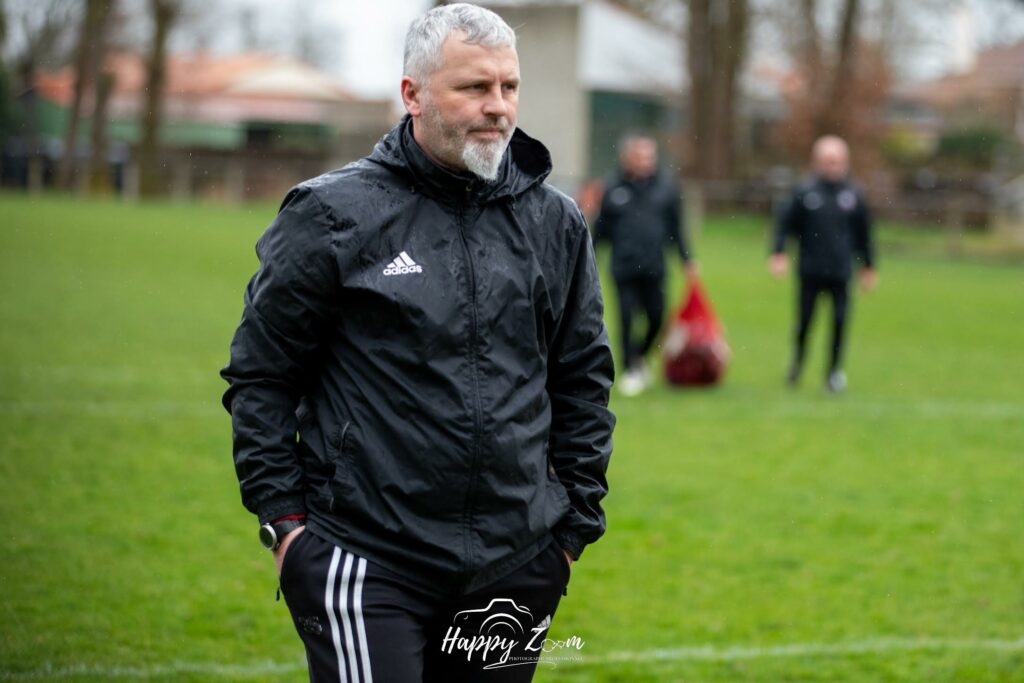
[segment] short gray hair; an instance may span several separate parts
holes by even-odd
[[[516,48],[516,37],[514,31],[499,15],[487,9],[467,3],[454,3],[433,8],[411,24],[406,35],[404,54],[404,73],[423,85],[440,66],[442,45],[453,32],[461,32],[465,42],[490,48],[506,46]]]

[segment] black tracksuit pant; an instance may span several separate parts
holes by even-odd
[[[794,363],[795,369],[798,373],[804,362],[807,335],[813,318],[816,302],[822,292],[826,293],[832,298],[832,324],[831,351],[829,373],[838,370],[841,364],[845,330],[849,306],[849,280],[826,278],[804,275],[800,277],[798,293],[798,321],[796,329]]]
[[[616,285],[620,315],[620,332],[622,343],[622,357],[625,369],[636,368],[653,346],[658,337],[663,321],[665,306],[664,278],[659,276],[616,279]],[[642,310],[646,319],[646,329],[639,344],[633,332],[633,318]]]
[[[569,563],[555,541],[529,562],[488,586],[463,595],[448,595],[413,586],[406,578],[336,546],[305,529],[289,545],[281,569],[280,584],[296,628],[305,646],[311,683],[389,683],[526,682],[532,679],[547,630],[569,579]]]

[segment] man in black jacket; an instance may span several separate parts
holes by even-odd
[[[640,393],[651,381],[644,359],[656,341],[663,322],[665,303],[664,249],[667,242],[674,245],[683,263],[688,281],[696,276],[696,267],[684,236],[682,205],[679,185],[675,178],[657,166],[657,141],[646,135],[628,134],[619,143],[620,167],[606,182],[598,216],[595,222],[595,241],[608,240],[612,249],[612,273],[618,294],[624,375],[618,387],[625,395]],[[646,318],[646,330],[639,344],[633,334],[633,319],[642,308]]]
[[[812,154],[814,177],[797,188],[781,209],[777,219],[770,266],[772,274],[781,279],[788,271],[788,260],[785,253],[785,239],[790,235],[798,240],[798,317],[793,358],[786,379],[792,386],[798,382],[804,361],[806,340],[818,295],[824,291],[832,297],[833,319],[830,362],[826,379],[826,388],[833,393],[844,391],[847,381],[841,363],[849,304],[849,281],[853,272],[853,262],[855,255],[862,260],[861,285],[869,291],[877,282],[870,213],[862,194],[849,178],[849,151],[845,142],[836,136],[824,136],[815,143]]]
[[[515,128],[519,75],[514,33],[498,16],[477,6],[459,4],[437,7],[413,23],[407,36],[402,94],[408,114],[364,159],[294,187],[257,245],[260,267],[246,289],[244,310],[223,375],[230,385],[223,402],[232,415],[235,462],[244,505],[259,517],[263,543],[274,552],[284,596],[306,650],[312,681],[530,680],[550,621],[568,581],[570,564],[605,531],[604,498],[614,416],[606,409],[614,373],[590,235],[575,203],[544,182],[552,167],[546,148]]]

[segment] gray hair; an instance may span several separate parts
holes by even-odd
[[[467,3],[454,3],[433,8],[411,24],[406,35],[404,54],[404,74],[425,85],[432,74],[440,67],[442,46],[448,37],[454,32],[462,33],[464,42],[490,48],[507,46],[515,49],[516,39],[514,31],[499,15],[487,9]]]

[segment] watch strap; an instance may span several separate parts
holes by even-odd
[[[259,538],[264,547],[272,551],[276,550],[280,545],[282,540],[291,532],[305,525],[305,519],[285,519],[277,522],[265,524],[260,527],[260,531]]]

